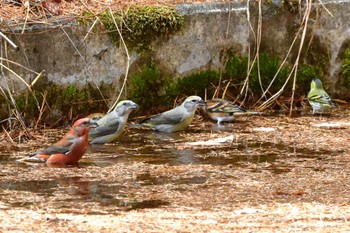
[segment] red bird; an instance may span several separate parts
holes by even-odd
[[[24,162],[45,162],[48,164],[56,164],[60,165],[67,164],[72,164],[76,163],[81,159],[85,152],[88,146],[88,135],[90,128],[98,126],[96,122],[88,118],[83,118],[76,121],[73,125],[68,132],[62,139],[50,146],[44,149],[35,152],[29,155],[31,156],[17,161]]]

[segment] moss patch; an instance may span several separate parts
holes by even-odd
[[[233,54],[229,54],[226,59],[225,67],[220,78],[220,73],[213,70],[208,70],[202,71],[174,80],[165,74],[154,65],[144,66],[140,72],[131,77],[129,97],[139,103],[141,109],[147,110],[155,108],[165,109],[171,107],[175,99],[179,99],[191,95],[207,96],[209,99],[213,96],[218,86],[220,86],[219,95],[220,97],[225,91],[227,99],[237,96],[240,92],[247,75],[248,61],[248,57],[240,57]],[[260,55],[259,62],[259,66],[255,63],[249,75],[249,98],[245,100],[249,102],[254,102],[262,95],[263,91],[267,89],[278,70],[281,64],[281,60],[266,53]],[[309,85],[312,78],[321,76],[322,71],[320,67],[308,65],[300,65],[298,68],[295,97],[306,95],[309,89]],[[291,66],[286,65],[282,67],[267,94],[268,97],[280,90],[284,84],[291,71]],[[284,95],[289,97],[292,90],[293,78],[291,77],[285,88]]]
[[[157,69],[155,65],[150,65],[142,68],[140,72],[131,76],[131,81],[129,86],[130,90],[129,97],[139,104],[141,109],[146,109],[153,108],[156,106],[160,107],[169,105],[172,103],[174,95],[175,95],[173,87],[172,79],[168,76],[162,73]]]
[[[155,6],[144,6],[138,7],[132,6],[126,10],[115,12],[114,11],[112,16],[109,10],[99,15],[99,16],[111,39],[118,46],[120,42],[120,37],[118,32],[118,28],[121,32],[124,40],[130,47],[138,51],[142,50],[149,49],[151,42],[161,35],[165,36],[171,33],[175,32],[181,28],[184,22],[184,17],[176,12],[175,8],[162,6],[161,7]],[[89,16],[91,13],[85,13],[84,16]],[[113,16],[115,20],[118,26],[117,29]]]
[[[345,56],[344,61],[342,67],[343,71],[342,72],[344,76],[344,83],[347,88],[350,88],[350,49],[349,49],[345,51]]]
[[[151,112],[167,110],[174,105],[174,101],[182,99],[190,95],[197,95],[203,97],[211,98],[219,87],[219,97],[224,93],[227,99],[231,99],[239,94],[247,75],[248,63],[248,57],[239,57],[232,53],[227,56],[224,68],[220,79],[220,73],[213,70],[206,70],[194,73],[184,77],[175,79],[158,68],[152,63],[141,68],[139,72],[131,75],[128,82],[126,98],[133,100],[140,105],[138,114],[147,114]],[[89,84],[84,88],[79,88],[75,85],[71,85],[63,87],[52,83],[46,83],[42,84],[36,84],[34,91],[23,94],[16,98],[17,107],[27,122],[32,122],[37,120],[40,114],[40,106],[45,99],[45,107],[40,121],[48,125],[70,121],[77,118],[86,116],[94,112],[107,112],[108,106],[102,98],[97,88]],[[261,84],[264,90],[268,87],[281,64],[281,60],[268,54],[261,54],[259,61],[259,67],[255,63],[249,76],[249,97],[245,101],[254,103],[261,96],[262,92],[259,79],[258,70],[260,71]],[[321,78],[322,69],[320,67],[308,65],[301,65],[298,70],[296,96],[305,96],[309,89],[309,85],[312,78],[317,77]],[[280,71],[275,81],[266,95],[270,96],[281,88],[290,72],[291,66],[284,66]],[[112,85],[107,85],[101,84],[100,89],[106,99],[113,96]],[[4,101],[0,112],[3,119],[11,115],[10,109],[14,107]],[[350,72],[348,66],[350,66],[350,52],[348,52],[343,67],[347,80],[350,80]],[[289,97],[292,87],[292,78],[285,89],[284,96]]]
[[[207,70],[208,71],[203,71],[193,74],[184,77],[176,81],[176,84],[175,89],[177,93],[187,96],[194,95],[196,95],[204,97],[206,92],[208,96],[213,96],[217,84],[219,80],[219,74],[217,71]]]
[[[79,88],[75,85],[61,86],[51,83],[49,83],[44,86],[37,86],[35,90],[19,95],[16,99],[17,108],[22,114],[26,122],[32,122],[37,120],[40,114],[40,107],[43,101],[45,101],[41,122],[49,126],[64,122],[70,121],[77,118],[84,117],[93,112],[105,112],[108,110],[108,106],[102,98],[97,88],[89,84],[84,88]],[[108,95],[111,91],[107,85],[101,84],[100,89],[104,94],[106,99],[108,99]],[[10,113],[2,111],[5,115]]]
[[[259,58],[259,65],[255,63],[249,75],[249,90],[253,97],[259,97],[262,93],[262,89],[266,90],[266,89],[270,84],[281,65],[281,60],[268,54],[264,53]],[[247,76],[248,64],[248,57],[239,57],[233,54],[230,54],[227,59],[225,70],[223,76],[223,82],[231,81],[232,84],[229,89],[234,95],[238,94]],[[315,77],[319,77],[321,74],[321,70],[319,66],[306,65],[308,64],[299,66],[297,76],[297,86],[296,95],[302,95],[307,93],[311,79]],[[282,87],[291,71],[291,66],[285,65],[281,69],[271,87],[269,93],[275,93]],[[292,88],[292,77],[285,87],[285,92],[290,92]],[[258,75],[260,70],[260,76]]]
[[[174,104],[174,100],[183,98],[192,95],[196,95],[204,97],[204,96],[207,91],[208,96],[212,96],[214,93],[216,85],[219,79],[219,72],[209,70],[207,71],[203,71],[180,78],[175,80],[163,73],[153,64],[152,65],[143,67],[139,73],[131,76],[129,88],[130,90],[129,97],[139,104],[141,112],[157,108],[159,111],[167,109]]]

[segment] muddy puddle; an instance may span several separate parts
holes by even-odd
[[[262,208],[266,211],[273,211],[275,205],[315,203],[347,207],[350,202],[348,195],[350,188],[350,173],[347,137],[342,136],[350,133],[349,126],[335,128],[314,126],[319,123],[347,121],[343,113],[329,118],[305,116],[307,117],[290,118],[283,116],[262,117],[256,116],[241,118],[232,124],[226,124],[220,128],[198,117],[188,131],[172,134],[163,134],[141,130],[129,129],[122,137],[118,143],[105,145],[92,145],[77,166],[49,167],[43,164],[25,164],[15,162],[33,149],[59,138],[63,131],[51,134],[49,140],[40,141],[36,144],[5,146],[0,155],[0,210],[4,214],[11,210],[32,211],[40,210],[45,215],[69,214],[75,216],[85,215],[94,216],[118,216],[122,213],[145,213],[149,211],[172,212],[177,213],[190,210],[195,212],[208,211],[219,214],[222,210],[231,212],[246,207]],[[218,224],[218,230],[227,230],[224,224]],[[334,221],[343,224],[337,215]],[[275,217],[283,219],[283,214],[279,215],[275,213]],[[87,225],[85,230],[92,230]],[[263,216],[261,221],[267,220]]]

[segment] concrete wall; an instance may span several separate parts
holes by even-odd
[[[256,26],[258,19],[258,6],[256,2],[252,2],[248,8],[246,2],[225,3],[185,4],[177,5],[178,12],[185,15],[185,23],[183,29],[167,38],[159,37],[153,42],[151,52],[142,54],[131,52],[131,72],[136,72],[144,60],[151,59],[155,61],[157,65],[175,77],[179,77],[203,69],[211,68],[217,70],[220,66],[220,54],[224,48],[229,48],[243,56],[247,56],[255,50],[255,41],[249,23],[250,22],[256,33]],[[16,51],[11,49],[7,50],[9,59],[17,62],[38,72],[45,70],[44,78],[60,84],[76,83],[82,86],[88,82],[100,83],[101,82],[118,84],[126,69],[126,58],[124,48],[113,45],[107,34],[95,30],[84,39],[89,28],[70,21],[62,27],[33,25],[22,35],[16,28],[14,33],[8,31],[5,25],[0,26],[20,48]],[[348,90],[342,87],[342,79],[340,81],[341,67],[344,51],[349,48],[350,34],[350,3],[342,1],[322,1],[324,5],[334,16],[330,15],[322,5],[313,5],[313,11],[309,22],[308,39],[312,39],[311,45],[304,53],[302,59],[316,63],[321,57],[327,71],[324,75],[328,82],[331,93],[346,94]],[[278,1],[265,5],[262,9],[263,21],[261,50],[271,52],[283,58],[292,42],[295,34],[299,28],[302,17],[297,7]],[[26,70],[13,67],[21,76],[28,80],[33,79],[33,75]],[[293,62],[298,47],[295,47],[289,61]],[[251,14],[248,22],[247,12]]]

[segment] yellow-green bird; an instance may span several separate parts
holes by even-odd
[[[89,140],[91,144],[99,144],[110,143],[115,142],[118,137],[124,132],[125,128],[129,115],[133,109],[137,108],[139,106],[131,100],[125,100],[118,103],[114,109],[109,113],[101,118],[97,120],[99,126],[90,130],[89,135]]]
[[[169,133],[184,130],[191,123],[194,117],[195,113],[198,106],[204,105],[204,102],[201,97],[197,96],[188,96],[181,105],[175,108],[159,114],[148,117],[144,119],[140,122],[141,125],[146,126],[153,130],[158,131],[165,132]]]
[[[216,121],[219,126],[221,122],[231,122],[234,120],[235,116],[242,115],[252,115],[261,114],[258,112],[248,111],[248,110],[233,103],[224,99],[221,99],[215,98],[205,102],[205,106],[204,110],[202,107],[202,109],[208,117],[214,121]]]
[[[323,113],[328,110],[336,106],[332,103],[331,99],[324,89],[321,80],[317,78],[313,78],[311,82],[311,87],[307,97],[308,101],[311,106],[313,110],[312,114],[319,113]]]

